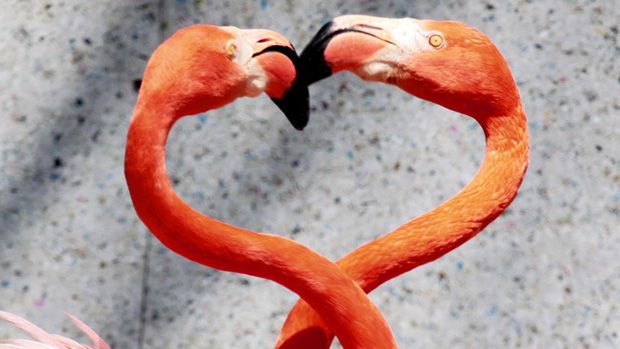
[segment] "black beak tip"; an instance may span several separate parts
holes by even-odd
[[[291,89],[286,92],[282,98],[272,98],[272,100],[282,111],[295,129],[302,131],[308,123],[309,119],[309,95],[307,86],[296,82]]]
[[[271,98],[272,100],[286,116],[296,130],[302,130],[307,124],[309,120],[309,94],[307,85],[303,82],[302,73],[303,69],[301,67],[300,60],[293,48],[287,46],[275,45],[269,47],[258,53],[253,54],[256,56],[268,52],[278,52],[288,57],[295,67],[297,76],[290,88],[286,91],[282,97],[278,98]]]

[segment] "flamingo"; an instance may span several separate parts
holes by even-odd
[[[233,27],[220,27],[209,25],[195,25],[180,30],[158,47],[147,64],[137,102],[129,127],[125,160],[125,174],[131,198],[138,216],[158,239],[171,250],[195,262],[225,271],[237,272],[269,279],[287,287],[307,301],[326,321],[346,349],[396,349],[395,340],[384,318],[362,289],[334,263],[296,242],[276,235],[257,233],[230,225],[203,215],[191,208],[175,193],[167,176],[165,164],[165,147],[168,134],[174,123],[183,116],[200,113],[221,107],[240,97],[254,97],[265,91],[285,113],[295,128],[302,129],[308,121],[308,88],[299,82],[298,58],[293,47],[286,38],[275,32],[264,30],[243,30]],[[28,348],[75,348],[62,341],[50,342],[20,318],[13,318],[11,322],[19,327],[30,329],[29,333],[41,343],[19,341],[12,344]]]
[[[520,99],[518,90],[507,63],[490,39],[478,30],[459,22],[423,20],[409,18],[395,19],[356,15],[346,15],[335,18],[321,28],[301,54],[306,83],[310,84],[341,71],[350,71],[365,80],[382,82],[394,85],[413,95],[474,118],[483,129],[486,139],[486,151],[484,161],[474,179],[460,192],[436,208],[404,224],[392,232],[362,246],[338,261],[338,266],[356,281],[365,292],[370,292],[383,283],[422,264],[435,260],[472,238],[502,213],[515,197],[527,168],[529,151],[526,117]],[[300,299],[293,308],[284,324],[276,346],[279,349],[315,349],[328,348],[334,337],[328,323],[304,301]]]
[[[190,207],[175,193],[167,176],[165,164],[165,147],[168,134],[174,123],[181,117],[218,108],[240,97],[257,95],[263,91],[277,102],[296,128],[302,129],[308,119],[308,88],[298,80],[298,59],[292,45],[282,35],[266,30],[242,30],[232,27],[219,27],[208,25],[195,25],[179,31],[159,47],[148,62],[128,133],[125,162],[125,174],[130,194],[137,214],[154,235],[167,247],[192,261],[221,270],[242,273],[272,280],[290,289],[308,302],[323,318],[338,337],[345,348],[358,349],[367,348],[380,349],[396,348],[395,340],[384,318],[362,289],[334,263],[298,243],[280,236],[257,233],[229,225],[201,214]]]

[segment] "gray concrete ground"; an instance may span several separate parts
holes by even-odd
[[[123,154],[127,125],[136,96],[134,87],[151,52],[164,38],[186,24],[202,22],[251,28],[264,27],[284,33],[300,49],[330,17],[345,13],[460,20],[480,28],[494,40],[509,61],[519,84],[529,120],[532,162],[520,193],[510,209],[479,236],[445,257],[387,283],[371,295],[392,326],[401,348],[620,348],[620,264],[616,255],[620,247],[620,84],[619,1],[281,1],[84,1],[4,0],[0,10],[0,309],[16,312],[53,331],[78,336],[63,312],[73,312],[96,329],[116,348],[271,348],[295,295],[272,282],[200,267],[170,252],[148,234],[133,212],[123,177]],[[311,87],[313,110],[310,126],[302,133],[295,132],[267,98],[245,99],[208,114],[185,119],[173,130],[169,143],[169,171],[181,196],[202,212],[240,226],[289,236],[334,259],[440,203],[458,191],[475,173],[485,147],[482,132],[473,121],[384,85],[364,83],[350,74],[341,74]],[[0,338],[17,333],[5,326],[0,326]]]

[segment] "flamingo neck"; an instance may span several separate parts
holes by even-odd
[[[288,288],[303,298],[324,318],[339,337],[345,348],[358,349],[370,347],[380,349],[395,349],[396,344],[389,328],[379,311],[360,288],[333,263],[292,240],[269,234],[261,234],[235,227],[205,216],[194,210],[175,193],[166,173],[165,158],[165,147],[168,134],[177,117],[173,107],[154,103],[145,103],[143,97],[138,103],[130,125],[126,147],[125,174],[130,194],[137,214],[157,238],[170,249],[198,263],[222,270],[243,273],[272,280]]]
[[[361,247],[339,262],[340,267],[354,278],[367,293],[384,282],[411,269],[436,259],[459,246],[477,234],[502,213],[515,197],[527,168],[529,151],[526,118],[520,103],[514,110],[506,115],[483,117],[475,117],[483,128],[486,138],[486,151],[483,163],[473,180],[460,192],[436,208],[406,223],[391,233],[367,244],[374,250],[391,251],[383,262],[383,257],[366,257],[366,259],[378,259],[374,262],[366,261],[364,267],[359,265],[367,247]],[[371,271],[366,266],[382,266]],[[404,244],[408,249],[398,248]]]
[[[442,213],[442,217],[450,221],[461,221],[467,224],[471,224],[471,233],[475,234],[483,229],[492,221],[499,216],[514,199],[522,182],[528,164],[529,150],[526,116],[520,103],[512,112],[506,115],[478,118],[486,137],[486,146],[485,157],[482,165],[474,179],[458,194],[437,208],[437,210],[454,210],[453,213]]]
[[[190,207],[174,190],[167,174],[166,163],[166,143],[171,128],[179,118],[179,106],[175,104],[158,103],[160,99],[144,97],[139,100],[129,127],[126,149],[125,164],[125,174],[128,187],[136,213],[153,234],[169,249],[195,262],[222,270],[244,273],[264,277],[259,259],[267,257],[268,251],[258,249],[252,253],[247,248],[256,242],[257,234],[225,223],[204,215]]]
[[[370,292],[383,283],[418,266],[422,265],[438,258],[459,246],[479,232],[504,211],[514,198],[523,178],[528,163],[528,140],[525,113],[520,105],[505,115],[486,117],[475,117],[483,128],[486,138],[486,155],[478,174],[462,191],[438,207],[408,222],[390,233],[360,247],[337,262],[340,268],[354,279],[366,292]],[[332,335],[329,327],[322,322],[321,318],[303,302],[297,304],[291,312],[284,325],[276,347],[280,349],[289,348],[323,348],[316,343],[331,343]],[[315,335],[311,338],[304,334],[312,331]]]
[[[184,222],[177,216],[181,211],[185,216],[189,213],[193,215],[198,214],[188,207],[175,193],[167,175],[165,160],[165,147],[169,132],[174,122],[173,113],[165,104],[159,105],[152,103],[138,103],[129,127],[126,149],[125,164],[125,174],[130,194],[137,214],[153,234],[168,247],[177,252],[182,248],[183,254],[189,258],[197,253],[195,244],[188,244],[189,240],[196,237],[192,229],[183,229]],[[174,230],[183,232],[174,235],[169,232]]]

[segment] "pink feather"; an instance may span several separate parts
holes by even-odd
[[[5,344],[10,346],[10,348],[15,348],[42,349],[54,349],[56,348],[46,344],[44,344],[32,340],[20,339],[9,339],[5,341],[1,341],[0,348],[2,348],[2,344]]]
[[[67,314],[69,317],[79,329],[89,337],[95,346],[94,349],[111,349],[109,345],[91,328],[76,317],[70,314]]]
[[[93,341],[94,347],[78,343],[72,339],[57,335],[50,334],[26,320],[18,316],[8,312],[0,311],[0,320],[4,320],[27,334],[35,340],[15,339],[0,340],[0,349],[111,349],[109,345],[91,328],[73,315],[67,314],[77,327]]]
[[[24,332],[34,339],[53,348],[59,348],[60,344],[48,333],[42,329],[26,320],[18,316],[8,312],[0,311],[0,320],[3,320],[11,324]]]

